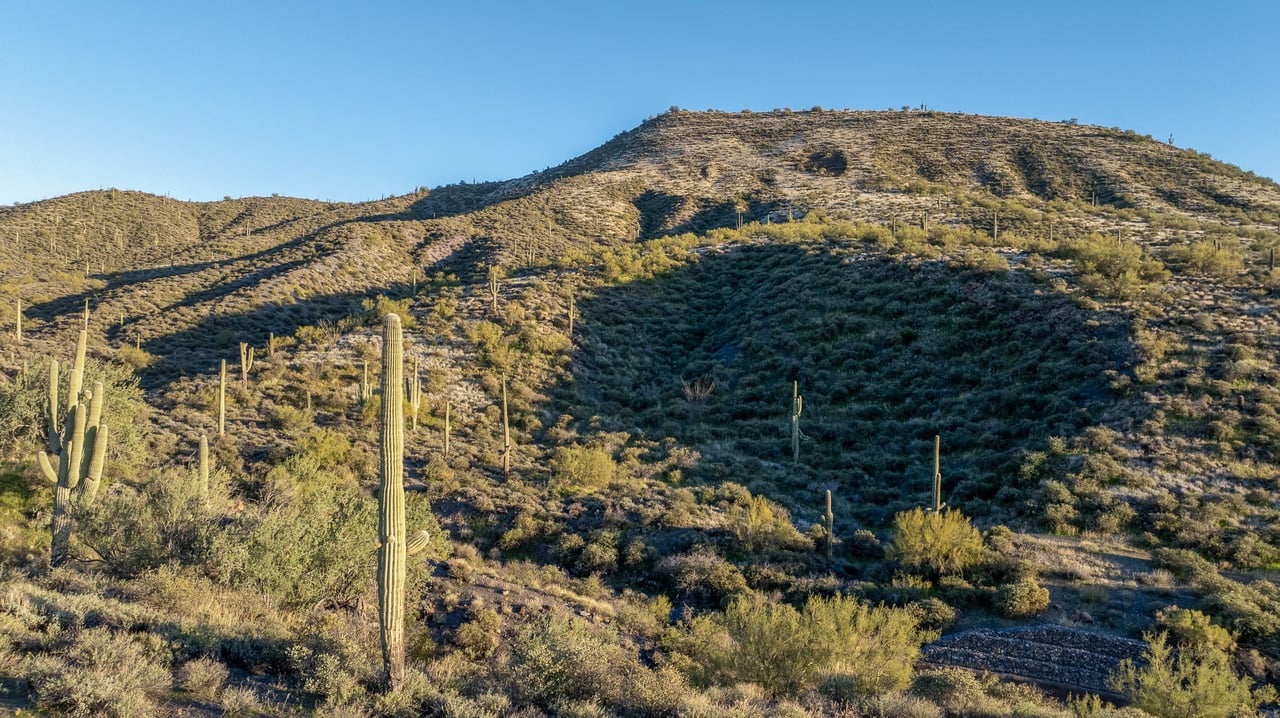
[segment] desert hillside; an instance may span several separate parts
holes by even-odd
[[[115,188],[0,208],[0,637],[0,705],[57,715],[1046,715],[1177,715],[1159,671],[1186,670],[1188,699],[1252,711],[1280,675],[1280,390],[1279,185],[1205,155],[1112,127],[931,112],[810,111],[762,113],[668,111],[559,166],[511,181],[444,186],[360,205],[264,196],[195,204]],[[406,684],[383,694],[376,561],[384,315],[403,324],[406,524],[428,530],[429,546],[409,561]],[[77,502],[64,517],[36,456],[63,447],[49,429],[50,358],[60,361],[58,417],[75,393],[68,381],[80,330],[85,332],[84,388],[102,382],[101,424],[109,428],[96,498]],[[58,525],[72,526],[64,557],[50,543]],[[1160,655],[1162,631],[1184,662]]]

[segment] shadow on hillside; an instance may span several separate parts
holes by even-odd
[[[984,272],[926,261],[917,267],[879,255],[832,250],[819,244],[769,244],[706,252],[699,261],[649,280],[605,287],[582,302],[571,380],[555,390],[551,414],[603,418],[603,426],[661,442],[666,436],[701,452],[702,460],[687,475],[713,485],[731,480],[814,513],[827,487],[866,524],[881,525],[894,511],[931,501],[933,435],[942,435],[943,500],[971,514],[990,514],[1024,504],[1039,481],[1021,473],[1028,452],[1045,451],[1051,437],[1071,438],[1093,424],[1115,400],[1104,371],[1125,371],[1131,360],[1125,317],[1084,311],[1017,272]],[[793,377],[802,396],[800,463],[791,462],[790,419]]]
[[[246,342],[264,353],[270,334],[280,337],[291,337],[299,327],[313,325],[326,321],[332,322],[362,312],[361,302],[370,294],[347,293],[321,296],[285,305],[266,305],[246,313],[213,315],[186,329],[143,342],[142,348],[157,359],[154,363],[138,372],[140,385],[144,390],[151,391],[162,388],[166,384],[192,375],[216,373],[223,358],[231,365],[238,363],[238,342]],[[376,293],[397,297],[407,296],[408,287],[402,284],[378,288]]]

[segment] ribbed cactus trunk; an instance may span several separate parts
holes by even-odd
[[[19,297],[16,301],[16,313],[15,336],[17,342],[22,342],[22,320],[23,316],[21,299]]]
[[[402,385],[402,336],[400,318],[390,312],[384,317],[381,389],[381,480],[379,492],[379,509],[378,588],[380,631],[387,690],[396,691],[402,683],[404,674],[404,599],[407,553],[406,548],[405,503],[403,484],[403,460],[404,438],[403,402],[399,401]]]

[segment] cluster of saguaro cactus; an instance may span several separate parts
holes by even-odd
[[[108,439],[108,427],[100,422],[104,391],[102,382],[97,382],[91,391],[82,393],[87,339],[87,331],[81,330],[78,337],[68,396],[68,406],[64,416],[60,416],[59,397],[59,368],[56,359],[50,365],[47,414],[49,452],[58,455],[58,469],[54,470],[48,452],[40,451],[39,462],[44,475],[56,485],[52,521],[51,565],[60,565],[68,557],[74,510],[78,507],[90,505],[95,498],[100,482]]]
[[[405,500],[403,485],[404,424],[403,403],[394,399],[399,396],[403,382],[402,336],[400,318],[392,312],[384,316],[381,391],[380,432],[381,458],[378,531],[378,567],[377,574],[380,630],[386,685],[389,690],[396,691],[404,680],[404,640],[405,580],[407,557],[426,549],[430,537],[424,529],[406,541]]]
[[[803,399],[798,390],[798,381],[793,381],[793,399],[791,415],[791,433],[793,456],[793,461],[799,462],[799,447],[801,434],[799,426],[799,419],[802,412],[803,404]]]
[[[934,461],[933,490],[933,502],[932,511],[939,512],[945,505],[941,499],[942,488],[941,485],[940,462],[940,436],[935,434]]]
[[[826,554],[828,558],[832,558],[835,537],[834,532],[834,517],[832,505],[832,494],[829,488],[826,492],[826,510],[823,519],[823,524],[826,536]]]
[[[242,385],[247,383],[248,373],[252,368],[254,361],[254,348],[245,342],[240,342],[239,345],[241,381]]]

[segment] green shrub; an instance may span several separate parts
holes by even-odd
[[[890,549],[891,555],[907,567],[929,570],[939,574],[958,574],[983,559],[984,549],[981,535],[966,516],[948,508],[940,512],[927,512],[921,508],[896,514],[894,521],[894,534]]]
[[[1042,612],[1048,607],[1050,600],[1049,591],[1041,586],[1034,578],[1026,578],[1019,581],[1001,586],[995,597],[997,610],[1004,616],[1010,618],[1025,618],[1036,615]]]
[[[589,491],[605,487],[613,480],[616,473],[616,464],[612,456],[602,448],[582,446],[557,447],[551,459],[551,486],[557,489],[570,492],[578,492]]]
[[[815,663],[820,682],[830,696],[838,686],[838,697],[847,698],[849,693],[861,696],[884,693],[906,687],[911,678],[913,665],[920,655],[922,640],[916,616],[910,609],[884,606],[869,606],[851,597],[837,596],[830,598],[811,597],[804,608],[805,634],[809,660]]]
[[[157,653],[156,646],[147,645],[144,638],[99,627],[86,629],[70,637],[68,642],[46,653],[30,654],[24,659],[21,670],[31,685],[36,705],[42,709],[59,711],[72,716],[133,718],[156,715],[156,699],[166,695],[171,687],[171,677],[165,658]]]
[[[730,512],[728,518],[733,532],[742,547],[749,553],[782,548],[803,549],[812,548],[812,542],[796,530],[785,508],[762,496],[753,496],[747,504],[735,506]]]
[[[499,633],[502,621],[496,611],[488,608],[478,608],[472,611],[472,618],[459,626],[453,637],[453,643],[459,646],[467,657],[477,661],[483,660],[493,655],[499,644]]]
[[[1212,645],[1182,644],[1176,651],[1167,644],[1167,633],[1147,634],[1147,648],[1141,668],[1126,658],[1111,679],[1111,687],[1129,697],[1134,706],[1161,718],[1227,718],[1240,715],[1251,715],[1261,703],[1277,700],[1276,689],[1270,686],[1253,690],[1248,679],[1236,675],[1226,652]]]

